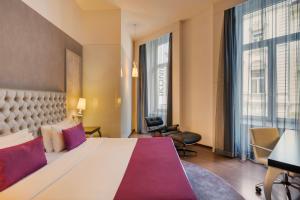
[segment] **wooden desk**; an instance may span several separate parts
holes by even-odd
[[[268,159],[268,168],[267,173],[265,177],[264,184],[264,191],[266,200],[270,200],[271,199],[271,195],[273,182],[278,176],[278,175],[284,171],[294,172],[296,173],[300,173],[300,134],[290,131],[288,131],[282,135],[279,141],[270,155]]]

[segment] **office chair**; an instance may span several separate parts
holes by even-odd
[[[155,136],[167,137],[171,137],[178,152],[183,152],[183,156],[187,156],[186,152],[190,152],[196,154],[197,156],[197,152],[189,149],[188,150],[187,146],[195,144],[201,140],[201,135],[195,133],[184,131],[186,132],[181,132],[179,129],[179,125],[165,126],[163,121],[161,117],[146,117],[145,119],[147,127],[147,131]]]
[[[268,164],[268,158],[280,138],[279,132],[277,128],[252,128],[250,129],[251,139],[251,143],[253,144],[250,144],[253,148],[255,159],[257,163],[265,165],[267,168]],[[293,184],[289,182],[289,176],[288,172],[282,171],[283,177],[283,179],[278,179],[272,183],[275,184],[283,184],[286,190],[287,197],[291,200],[291,195],[290,193],[289,186],[299,189],[299,188],[298,184]],[[263,186],[263,182],[262,182],[255,185],[255,189],[258,194],[260,194],[262,190],[261,187]]]

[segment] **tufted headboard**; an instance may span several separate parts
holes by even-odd
[[[55,92],[36,91],[18,90],[4,89],[0,89],[0,136],[11,134],[23,129],[27,128],[31,131],[36,135],[41,125],[52,124],[61,121],[65,118],[66,114],[66,108],[65,104],[66,100],[66,96],[65,93]]]

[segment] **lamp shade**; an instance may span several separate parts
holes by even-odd
[[[80,98],[77,105],[77,109],[81,110],[85,110],[86,108],[86,99],[84,98]]]
[[[137,78],[138,76],[138,69],[135,62],[133,62],[132,74],[132,78],[133,77]]]

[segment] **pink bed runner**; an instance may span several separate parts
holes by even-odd
[[[172,138],[142,138],[138,139],[125,173],[114,199],[119,200],[123,199],[128,200],[172,200],[187,200],[196,199],[196,197],[187,178],[171,139]]]

